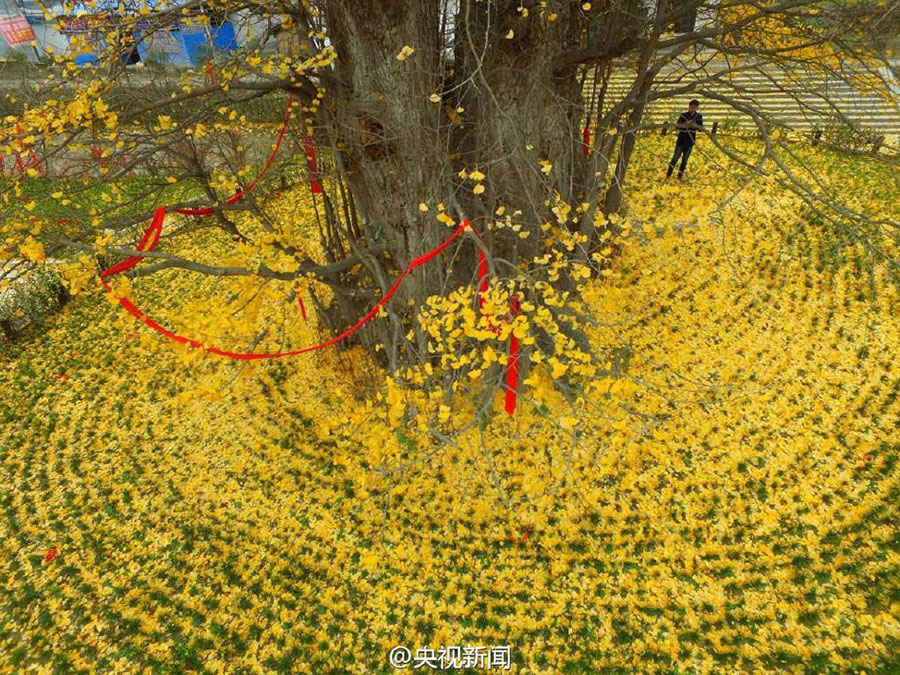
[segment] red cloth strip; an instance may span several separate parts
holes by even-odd
[[[479,258],[478,277],[479,275],[478,294],[478,300],[479,310],[482,316],[484,316],[483,308],[485,303],[484,295],[487,291],[489,287],[488,275],[489,273],[487,257],[483,249],[479,249],[478,254]],[[499,334],[501,328],[490,320],[488,323],[488,330]],[[486,249],[486,244],[480,235],[473,229],[472,231]]]
[[[25,170],[33,166],[37,167],[38,172],[43,176],[46,177],[46,172],[39,160],[37,156],[32,151],[31,156],[28,162],[25,166]]]
[[[42,176],[46,177],[46,172],[39,160],[33,149],[29,149],[30,156],[27,164],[23,162],[21,155],[15,150],[16,160],[16,167],[19,174],[23,173],[29,168],[36,166],[38,171]],[[20,134],[26,133],[24,129],[18,122],[15,126],[15,133]]]
[[[584,155],[588,156],[590,152],[590,144],[591,134],[589,126],[585,126],[583,130],[583,135],[582,139]]]
[[[488,266],[486,254],[483,250],[479,249],[478,253],[479,259],[479,291],[482,293],[486,292],[488,288]]]
[[[506,377],[506,384],[505,411],[511,416],[514,412],[516,407],[519,366],[519,343],[517,338],[514,333],[510,335],[510,341]],[[520,310],[517,296],[513,295],[510,301],[510,320],[513,320]]]
[[[307,312],[302,296],[298,293],[297,297],[299,306],[303,320],[307,322]]]
[[[150,225],[142,237],[137,247],[138,251],[152,251],[158,243],[166,213],[166,207],[159,207],[155,212]],[[131,256],[101,272],[101,279],[113,276],[132,268],[139,264],[143,258],[142,256]]]
[[[304,140],[308,165],[311,172],[317,172],[317,161],[315,148],[309,135],[307,134]]]
[[[483,308],[484,302],[483,294],[487,292],[489,284],[488,283],[488,265],[486,256],[483,250],[480,248],[478,252],[479,262],[478,274],[479,278],[479,309]]]
[[[317,161],[315,148],[308,134],[304,140],[309,176],[311,190],[313,194],[321,194],[322,190],[321,186],[317,178]]]
[[[443,242],[435,248],[410,262],[388,290],[370,311],[344,332],[324,342],[300,349],[285,352],[267,353],[235,352],[211,346],[204,346],[201,342],[177,334],[165,328],[145,314],[130,301],[123,298],[118,298],[119,304],[136,318],[152,329],[174,340],[195,348],[202,348],[211,353],[239,360],[256,360],[288,357],[316,351],[333,345],[351,336],[377,315],[379,310],[390,300],[409,273],[432,260],[449,246],[466,228],[471,226],[470,221],[464,220],[462,224]],[[108,292],[112,290],[105,277],[114,275],[111,268],[101,273],[101,281]],[[158,233],[147,250],[152,250],[159,238]],[[148,234],[153,227],[152,224],[141,243],[149,242]],[[166,208],[162,207],[156,211],[164,217]]]

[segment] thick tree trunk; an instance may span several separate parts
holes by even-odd
[[[441,109],[428,98],[442,87],[439,41],[439,2],[428,1],[411,3],[399,0],[329,0],[326,6],[327,20],[338,57],[334,74],[326,84],[336,104],[326,109],[339,171],[362,218],[359,238],[345,229],[343,233],[348,244],[364,261],[364,275],[344,280],[345,285],[370,289],[370,293],[336,291],[340,324],[350,324],[370,307],[373,299],[386,291],[397,272],[416,256],[434,247],[449,234],[448,228],[435,220],[434,205],[450,194],[446,139],[440,128]],[[391,368],[413,361],[422,344],[406,344],[405,336],[411,326],[409,304],[439,292],[446,278],[438,266],[416,271],[405,282],[388,309],[388,320],[373,323],[360,338],[370,346],[383,345]],[[386,256],[365,255],[361,252],[380,243],[386,247]],[[406,46],[416,50],[403,61],[396,58]],[[420,202],[432,206],[427,213],[418,208]]]
[[[362,314],[408,262],[448,237],[449,227],[435,220],[435,204],[460,206],[487,239],[493,257],[515,263],[538,254],[542,224],[552,215],[545,200],[555,193],[569,202],[578,188],[574,183],[579,159],[582,101],[574,66],[565,72],[553,72],[552,60],[566,45],[570,28],[564,15],[554,22],[522,21],[514,5],[501,13],[495,3],[463,2],[456,21],[453,57],[442,49],[440,2],[397,0],[328,0],[326,17],[337,54],[334,75],[324,82],[335,103],[322,109],[331,130],[337,165],[364,223],[358,238],[344,225],[341,235],[364,262],[362,274],[348,275],[335,284],[337,322],[346,326]],[[416,305],[451,286],[472,282],[477,258],[475,245],[463,242],[462,256],[452,260],[448,257],[409,276],[390,306],[387,321],[379,321],[360,338],[369,346],[384,345],[390,367],[416,362],[425,352],[424,335],[407,342]],[[500,204],[515,214],[528,238],[508,229],[490,233],[485,225]],[[478,196],[458,174],[463,167],[484,172],[486,191]],[[383,257],[363,253],[381,242],[387,249]],[[397,57],[406,45],[416,50],[401,61]],[[552,171],[544,172],[539,160],[553,162]],[[440,104],[431,100],[435,93],[444,95]],[[429,212],[420,211],[419,203],[429,204]]]
[[[555,222],[577,229],[579,224],[560,220],[559,204],[576,205],[596,190],[596,179],[584,154],[581,129],[584,107],[577,63],[559,57],[579,48],[584,20],[579,3],[556,3],[556,13],[544,12],[533,2],[531,17],[516,3],[463,0],[453,9],[438,0],[326,0],[324,4],[331,42],[337,54],[334,70],[321,77],[327,95],[317,121],[333,151],[340,186],[324,203],[327,223],[322,238],[334,258],[357,256],[363,264],[330,280],[336,299],[328,311],[330,324],[337,329],[353,324],[387,288],[407,263],[447,238],[451,229],[436,220],[436,206],[441,203],[454,218],[468,217],[488,243],[495,276],[510,278],[542,252],[545,223]],[[417,307],[429,297],[474,280],[478,252],[473,239],[462,239],[455,258],[449,252],[433,264],[410,275],[387,308],[387,318],[371,323],[359,339],[377,352],[383,345],[386,365],[395,368],[427,359],[426,341],[414,319]],[[500,206],[515,228],[491,228]],[[483,173],[483,190],[460,175],[463,169]]]

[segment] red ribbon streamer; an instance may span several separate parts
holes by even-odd
[[[329,347],[350,337],[376,316],[381,308],[389,302],[407,276],[415,269],[429,262],[446,249],[472,223],[465,218],[461,225],[439,245],[410,262],[388,290],[368,312],[344,332],[321,343],[292,351],[269,353],[235,352],[212,346],[204,346],[200,341],[177,334],[158,323],[126,298],[117,298],[120,305],[133,316],[155,331],[177,342],[215,354],[244,361],[280,358],[308,353]],[[511,415],[515,410],[518,375],[518,362],[519,350],[518,341],[513,333],[510,338],[507,374],[506,412]],[[283,123],[273,150],[259,175],[250,182],[246,189],[240,189],[231,197],[226,200],[225,204],[232,204],[243,198],[247,191],[252,190],[269,169],[281,144],[289,122],[293,96],[289,96]],[[147,252],[154,250],[160,239],[168,207],[159,207],[155,212],[150,224],[138,244],[137,250]],[[142,260],[143,256],[135,255],[127,258],[101,272],[101,282],[107,291],[111,292],[112,288],[106,279],[133,268]],[[317,168],[315,152],[311,139],[307,136],[305,142],[312,191],[315,195],[322,191],[315,174]],[[479,293],[485,293],[488,287],[488,268],[486,256],[483,250],[479,249]],[[215,212],[214,207],[197,208],[175,208],[176,213],[196,216],[209,215]],[[519,313],[518,298],[514,295],[509,306],[512,317]],[[298,302],[304,321],[308,317],[302,297],[298,295]],[[484,243],[473,227],[472,232]],[[478,299],[483,305],[483,296]]]
[[[206,62],[206,66],[207,74],[212,85],[216,85],[216,81],[212,60]]]
[[[322,190],[321,186],[317,179],[317,161],[315,148],[308,134],[304,140],[309,176],[311,190],[314,195],[321,194]]]
[[[178,342],[196,348],[203,348],[208,352],[240,360],[254,360],[279,358],[298,355],[315,351],[331,346],[351,336],[372,319],[396,292],[403,281],[413,270],[431,261],[452,243],[466,228],[471,226],[470,221],[465,220],[442,244],[413,260],[407,266],[389,289],[373,307],[370,311],[344,332],[324,342],[300,349],[285,352],[267,353],[235,352],[211,346],[203,346],[200,341],[179,335],[164,327],[148,316],[127,299],[117,298],[120,305],[136,318],[152,329]],[[153,220],[138,245],[138,250],[151,252],[158,243],[167,207],[161,207],[155,212]],[[133,267],[140,261],[141,256],[133,256],[101,272],[101,282],[108,292],[113,290],[105,279]]]
[[[156,246],[160,237],[166,213],[166,207],[159,207],[155,212],[150,225],[142,237],[137,247],[138,251],[152,251]],[[143,256],[131,256],[101,272],[101,280],[131,269],[141,262]]]
[[[517,395],[519,344],[516,336],[511,334],[507,361],[505,409],[508,414],[513,414],[515,410]],[[488,279],[488,266],[486,254],[482,248],[478,250],[479,263],[478,271],[479,283],[478,290],[479,310],[483,309],[484,303],[484,295],[487,291],[489,286]],[[518,298],[514,295],[510,301],[510,312],[512,319],[520,312]],[[491,324],[489,329],[499,333],[499,326]]]
[[[248,185],[246,189],[241,189],[225,201],[226,204],[233,204],[243,198],[247,192],[253,189],[270,168],[280,147],[287,129],[291,113],[293,97],[289,94],[283,121],[274,148],[262,170]],[[138,251],[150,251],[154,250],[160,239],[166,213],[168,207],[160,207],[156,210],[149,226],[143,235],[137,247]],[[140,263],[143,257],[135,255],[127,258],[101,272],[101,280],[106,288],[110,289],[105,279],[133,268]],[[167,331],[150,319],[142,320],[143,314],[134,305],[128,306],[120,298],[120,303],[128,311],[151,327],[174,339],[179,338],[173,333]],[[212,206],[201,208],[177,208],[173,210],[180,214],[197,216],[210,215],[216,211]],[[180,342],[196,342],[185,339],[179,339]]]
[[[29,148],[30,157],[28,163],[24,163],[19,152],[15,150],[16,160],[16,168],[19,174],[23,173],[33,166],[36,166],[38,171],[42,176],[46,177],[46,172],[33,150]],[[24,133],[24,128],[19,124],[15,124],[15,131],[18,135]]]
[[[582,139],[584,155],[588,156],[590,152],[590,145],[591,133],[589,127],[585,126],[583,130],[583,134]]]
[[[32,152],[32,156],[26,168],[27,169],[33,165],[37,168],[38,172],[44,177],[48,176],[47,175],[46,170],[40,162],[37,156]]]
[[[486,256],[483,250],[479,249],[478,253],[479,261],[478,276],[479,274],[479,309],[482,309],[485,301],[483,295],[488,289],[488,265]]]
[[[511,416],[514,412],[516,407],[519,366],[519,343],[517,338],[514,333],[511,333],[507,366],[506,379],[506,384],[505,411]],[[510,309],[511,321],[518,314],[520,310],[517,296],[513,295],[510,301]]]
[[[307,322],[307,311],[302,297],[298,292],[297,300],[298,298],[298,303],[301,313],[303,320]]]

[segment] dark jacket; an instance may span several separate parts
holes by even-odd
[[[696,140],[696,129],[703,129],[703,123],[702,114],[698,112],[691,118],[686,111],[679,116],[676,127],[679,131],[677,141],[678,144],[684,146],[692,146]]]

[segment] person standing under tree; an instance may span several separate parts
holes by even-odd
[[[678,132],[675,150],[668,167],[667,178],[671,177],[675,166],[680,157],[681,161],[677,177],[682,180],[690,154],[696,141],[696,131],[703,128],[702,114],[698,111],[699,101],[695,99],[689,102],[688,110],[679,116],[676,126]]]

